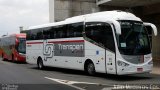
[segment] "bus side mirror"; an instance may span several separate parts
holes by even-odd
[[[150,23],[144,23],[144,26],[150,26],[151,27],[153,31],[155,36],[157,36],[158,32],[157,33],[157,28],[154,24]]]
[[[116,31],[116,34],[121,35],[121,26],[119,22],[115,20],[110,20],[106,21],[107,23],[112,24],[113,24]]]

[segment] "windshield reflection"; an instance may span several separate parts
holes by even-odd
[[[26,52],[26,39],[24,38],[19,38],[18,51],[20,53],[21,53],[25,54]]]
[[[142,55],[151,53],[150,46],[150,45],[147,32],[143,24],[143,23],[135,21],[119,21],[121,25],[122,34],[118,36],[117,35],[118,41],[118,47],[120,51],[121,54],[128,55]]]

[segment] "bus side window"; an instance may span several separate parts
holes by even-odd
[[[103,23],[97,23],[93,22],[95,23],[86,23],[86,28],[85,33],[86,31],[86,37],[87,37],[94,41],[98,43],[100,43],[101,38],[100,40],[99,38],[101,37],[100,30],[101,32],[101,27],[99,25]]]
[[[54,36],[55,38],[59,38],[59,33],[58,32],[59,28],[60,27],[56,26],[54,32]]]
[[[102,45],[107,49],[111,50],[111,51],[115,52],[115,46],[113,34],[111,26],[105,23],[99,22],[88,22],[90,23],[86,23],[85,31],[86,35],[86,37],[92,40],[100,45]]]
[[[74,29],[72,25],[73,24],[69,24],[68,26],[67,35],[68,38],[73,37],[74,37]]]
[[[75,30],[76,34],[75,32],[75,37],[82,37],[83,25],[83,23],[81,22],[79,23],[78,23],[74,25]]]
[[[43,38],[46,39],[51,39],[51,34],[49,33],[51,33],[50,29],[52,28],[44,28],[43,31]]]
[[[67,37],[82,37],[83,26],[83,22],[80,22],[78,23],[69,24],[68,26]]]
[[[60,28],[61,32],[60,34],[61,38],[66,38],[67,36],[67,25],[64,25]]]
[[[34,40],[40,40],[40,39],[43,39],[43,29],[37,29],[37,30],[35,30],[35,36],[34,36]],[[33,31],[34,31],[34,30]]]
[[[37,30],[39,29],[34,29],[36,30],[31,30],[31,40],[36,40],[37,34]]]
[[[55,38],[55,33],[54,32],[55,28],[53,27],[51,27],[50,30],[50,38],[53,39]]]
[[[55,39],[56,38],[66,38],[67,34],[66,32],[67,30],[67,25],[59,25],[61,26],[56,26],[54,32]]]
[[[31,40],[31,30],[27,30],[29,31],[26,31],[26,35],[27,35],[26,39],[29,40]]]
[[[34,29],[26,31],[27,37],[26,39],[29,40],[38,40],[43,39],[43,33],[42,29]]]

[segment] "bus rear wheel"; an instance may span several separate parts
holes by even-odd
[[[39,69],[43,69],[44,67],[43,62],[41,58],[38,58],[37,64],[38,68]]]
[[[94,75],[95,73],[95,68],[94,64],[90,62],[90,64],[89,62],[86,69],[88,74],[90,75]]]

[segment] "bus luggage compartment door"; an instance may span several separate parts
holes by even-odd
[[[115,53],[111,52],[106,50],[106,72],[109,74],[116,74],[116,67],[115,62],[116,64],[115,57]]]

